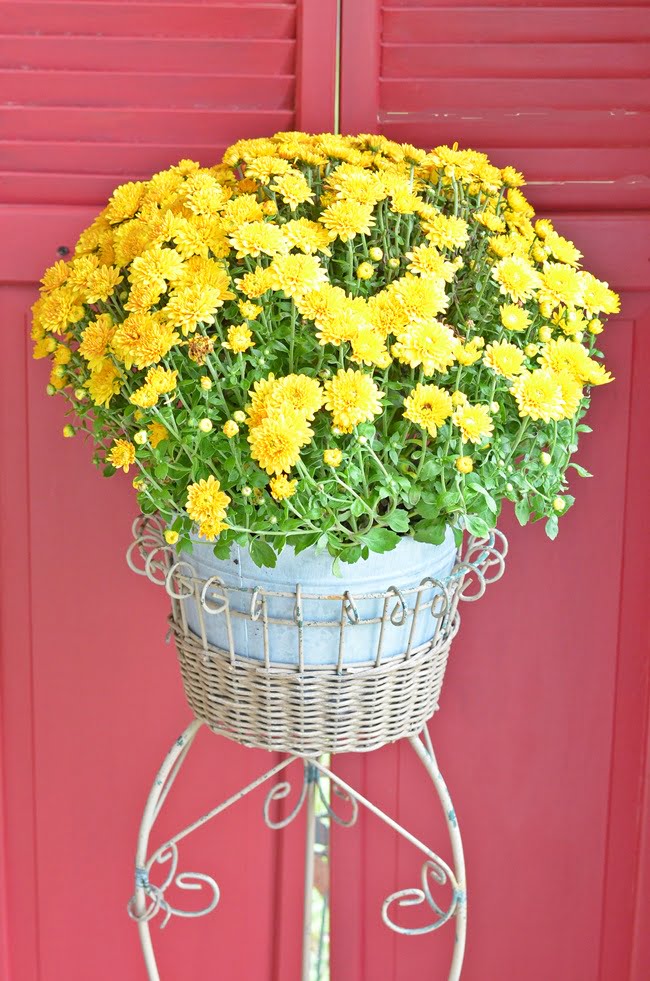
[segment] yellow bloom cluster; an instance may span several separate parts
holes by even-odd
[[[234,143],[219,164],[206,167],[187,159],[149,179],[120,185],[90,227],[81,234],[70,261],[58,261],[45,272],[33,314],[34,357],[52,360],[48,391],[63,393],[100,444],[98,460],[125,471],[137,462],[142,503],[197,525],[202,536],[213,540],[228,528],[251,529],[251,509],[258,508],[260,534],[274,511],[307,513],[307,503],[329,483],[343,494],[345,466],[367,455],[383,481],[392,473],[423,472],[425,451],[437,453],[452,481],[472,481],[493,447],[529,421],[541,427],[581,418],[591,387],[611,381],[594,343],[606,317],[619,311],[619,299],[609,286],[581,268],[582,253],[545,219],[538,220],[521,190],[525,180],[513,167],[495,168],[483,153],[444,146],[427,151],[371,134],[352,136],[288,132]]]

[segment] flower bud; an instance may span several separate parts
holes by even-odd
[[[383,253],[382,249],[376,246],[374,246],[369,249],[369,254],[371,259],[376,262],[380,262],[383,258]]]
[[[83,401],[87,397],[87,393],[85,389],[81,388],[74,389],[74,397],[79,401]]]
[[[234,437],[239,431],[239,427],[235,421],[231,419],[226,421],[222,428],[225,435],[230,439]]]
[[[540,460],[543,466],[547,466],[551,464],[552,458],[550,453],[543,451],[540,455]]]
[[[498,402],[494,401],[493,400],[490,404],[490,411],[493,415],[498,413],[500,409],[500,406]]]
[[[582,331],[578,331],[572,336],[574,336],[574,340],[578,342],[582,342],[584,338],[584,332]]]
[[[553,306],[550,302],[546,301],[542,301],[540,304],[540,311],[543,317],[550,317],[553,312]]]
[[[141,445],[145,445],[148,439],[148,434],[146,430],[142,429],[135,433],[133,438],[135,443]]]
[[[356,274],[357,278],[363,280],[367,280],[371,279],[374,274],[374,268],[371,263],[367,262],[363,262],[357,267]]]
[[[473,461],[471,456],[461,456],[456,459],[455,464],[456,469],[461,473],[467,474],[473,471]]]
[[[392,257],[388,259],[388,266],[392,268],[398,268],[400,264],[400,260],[396,257]]]
[[[236,410],[233,414],[233,419],[238,423],[243,423],[246,419],[246,415],[244,411],[240,410]]]
[[[566,503],[562,497],[556,497],[553,502],[553,507],[556,512],[560,513],[564,511],[566,506]]]
[[[596,335],[600,334],[604,330],[602,323],[597,319],[592,319],[588,325],[588,329],[591,334]]]
[[[246,498],[251,496],[252,492],[252,488],[249,486],[244,486],[241,490],[241,495]]]
[[[538,337],[541,342],[546,343],[552,339],[552,332],[549,326],[542,326],[538,331]]]
[[[67,438],[71,438],[75,436],[75,430],[73,426],[68,424],[63,427],[62,433],[63,431],[63,436]]]
[[[205,417],[200,420],[198,424],[198,428],[204,433],[209,433],[213,428],[213,423],[209,418]]]
[[[164,537],[166,541],[169,545],[173,545],[177,543],[179,539],[179,533],[172,529],[165,529],[164,533]]]
[[[145,490],[144,489],[146,485],[144,479],[140,476],[134,478],[132,484],[133,488],[137,491]]]
[[[368,444],[368,438],[364,435],[360,435],[359,434],[358,439],[359,444],[364,445]]]
[[[213,383],[211,377],[203,375],[200,379],[200,384],[201,388],[205,391],[209,391],[213,387]]]
[[[48,384],[46,387],[46,392],[48,396],[52,396],[56,394],[57,390],[52,384]]]
[[[525,354],[530,358],[534,357],[539,351],[539,345],[532,343],[527,345],[524,349]]]

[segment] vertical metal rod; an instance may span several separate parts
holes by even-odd
[[[301,981],[310,981],[311,961],[311,926],[314,880],[314,853],[316,836],[315,807],[317,772],[310,762],[305,762],[306,769],[305,778],[307,783],[306,806],[306,823],[304,890],[302,966]]]

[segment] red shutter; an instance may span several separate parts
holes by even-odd
[[[0,21],[0,200],[35,203],[103,203],[115,185],[126,180],[144,178],[186,156],[207,162],[218,160],[226,146],[235,140],[296,128],[328,129],[333,125],[335,3],[293,0],[252,0],[163,3],[21,0],[3,3]]]
[[[354,0],[344,5],[343,46],[354,47],[356,37],[366,37],[365,51],[352,53],[343,62],[342,125],[347,132],[372,126],[393,139],[428,146],[455,142],[485,151],[499,167],[511,162],[528,176],[530,196],[539,207],[576,210],[630,209],[650,206],[650,9],[644,0],[621,0],[617,3],[576,0],[538,0],[534,5],[508,0]],[[353,84],[345,85],[346,74],[355,76]]]

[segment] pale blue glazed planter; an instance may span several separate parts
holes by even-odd
[[[455,563],[457,550],[452,529],[448,528],[442,545],[423,544],[405,536],[391,552],[374,554],[352,565],[341,563],[342,578],[333,574],[331,556],[312,547],[296,555],[290,546],[282,551],[274,568],[256,567],[245,547],[233,546],[229,560],[215,559],[212,544],[195,538],[193,554],[177,557],[192,566],[199,582],[215,578],[201,612],[208,645],[226,651],[234,650],[235,655],[264,662],[265,658],[264,599],[266,610],[267,661],[272,664],[337,665],[344,666],[376,661],[379,648],[382,662],[427,644],[435,635],[437,623],[429,608],[439,588],[432,583],[421,594],[422,607],[412,630],[413,613],[401,618],[402,599],[407,610],[413,610],[418,594],[406,592],[417,588],[424,579],[447,581]],[[183,603],[188,628],[199,637],[203,636],[197,602],[187,598]],[[229,616],[224,610],[218,594],[227,596]],[[249,618],[252,607],[259,618]],[[366,594],[380,594],[373,597],[361,598]],[[345,593],[351,602],[342,599]],[[297,603],[297,583],[300,595]]]

